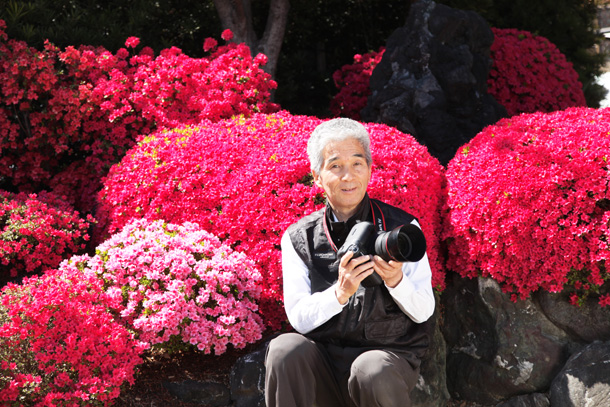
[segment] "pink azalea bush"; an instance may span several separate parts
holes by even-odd
[[[111,299],[110,308],[118,314],[123,322],[138,333],[138,338],[150,345],[171,351],[192,346],[205,353],[213,351],[217,355],[224,353],[229,343],[238,349],[261,338],[263,329],[261,320],[257,313],[261,276],[254,263],[243,254],[233,250],[214,236],[192,223],[177,225],[139,219],[130,223],[97,248],[97,254],[86,261],[85,269],[94,273],[104,282],[104,289]]]
[[[353,64],[348,64],[333,73],[333,80],[336,87],[339,91],[331,100],[330,107],[331,112],[334,116],[348,117],[356,120],[360,120],[360,111],[366,106],[367,100],[371,92],[369,84],[369,80],[375,67],[378,65],[382,58],[385,48],[381,47],[379,51],[355,55]]]
[[[306,141],[320,119],[280,112],[276,114],[256,114],[249,118],[239,117],[221,122],[204,121],[197,125],[156,132],[141,140],[120,163],[111,169],[99,196],[100,204],[97,214],[101,230],[108,234],[114,233],[134,218],[159,219],[178,224],[188,221],[194,222],[255,261],[263,276],[260,312],[268,326],[278,329],[285,320],[282,303],[280,239],[286,228],[303,216],[321,207],[324,201],[323,192],[313,185],[306,150]],[[418,217],[429,242],[429,256],[434,272],[434,285],[440,289],[444,288],[443,260],[438,245],[443,182],[442,167],[414,138],[382,124],[366,124],[371,134],[374,168],[369,194],[401,207]]]
[[[549,112],[565,109],[571,107],[586,106],[583,90],[577,74],[572,65],[553,43],[547,39],[522,30],[492,28],[495,38],[490,50],[493,63],[488,79],[488,92],[501,104],[507,109],[507,113],[512,116],[520,113]]]
[[[205,58],[190,58],[176,47],[164,50],[156,58],[151,48],[143,47],[138,53],[139,38],[127,38],[126,45],[114,54],[104,49],[87,46],[59,48],[47,42],[43,51],[28,47],[26,43],[9,39],[4,31],[5,23],[0,20],[0,152],[0,176],[7,189],[31,192],[54,190],[61,195],[66,195],[76,207],[84,211],[93,211],[95,191],[100,187],[100,179],[114,163],[118,162],[139,137],[157,129],[185,123],[196,123],[202,119],[219,120],[238,114],[275,111],[278,107],[269,101],[271,92],[277,85],[260,67],[266,63],[265,55],[252,56],[244,44],[232,44],[208,49],[212,54]]]
[[[119,395],[122,385],[133,384],[137,367],[142,361],[141,356],[147,345],[134,339],[133,335],[112,317],[107,308],[107,299],[100,279],[92,272],[78,270],[79,261],[77,257],[71,264],[64,263],[60,269],[51,271],[42,277],[26,278],[22,285],[9,284],[0,293],[0,405],[7,406],[110,406]]]
[[[51,194],[16,194],[0,191],[0,282],[28,273],[38,273],[57,267],[63,259],[84,250],[89,239],[88,230],[94,219],[90,216],[83,219],[64,202]]]
[[[610,148],[610,109],[571,108],[564,111],[520,115],[488,127],[462,148],[447,167],[449,223],[446,235],[449,251],[448,267],[465,277],[490,277],[500,282],[505,291],[513,294],[513,299],[525,298],[539,289],[551,292],[569,292],[573,303],[578,304],[589,294],[598,294],[600,306],[609,305],[607,260],[610,256],[610,175],[608,164]]]

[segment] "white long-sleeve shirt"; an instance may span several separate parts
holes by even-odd
[[[335,293],[336,283],[324,291],[312,293],[308,269],[297,253],[288,234],[284,233],[281,240],[284,296],[284,305],[289,321],[295,330],[303,334],[308,333],[328,321],[335,315],[340,313],[345,305],[340,304]],[[416,323],[424,322],[434,313],[435,301],[431,283],[431,271],[427,254],[418,262],[407,262],[402,265],[403,277],[400,283],[394,288],[387,287],[392,297],[402,311]],[[419,226],[417,222],[413,221],[415,225]]]

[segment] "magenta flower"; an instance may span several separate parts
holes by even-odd
[[[65,406],[110,406],[119,395],[122,386],[134,383],[137,366],[143,362],[141,356],[148,345],[135,339],[131,333],[114,319],[107,309],[108,299],[103,290],[102,281],[89,271],[81,269],[81,262],[87,258],[75,257],[69,262],[63,262],[59,270],[51,271],[41,277],[26,278],[22,285],[9,284],[0,293],[0,405]]]
[[[331,100],[330,109],[334,116],[348,117],[356,120],[360,120],[360,111],[366,106],[367,100],[370,94],[369,80],[375,67],[379,64],[385,51],[385,47],[381,47],[378,52],[371,52],[363,55],[357,54],[354,57],[354,63],[344,66],[340,69],[334,72],[333,77],[334,84],[339,91]]]
[[[285,319],[282,303],[282,288],[279,244],[281,235],[289,225],[324,204],[323,192],[313,185],[306,153],[306,139],[321,119],[282,112],[275,114],[256,114],[249,118],[240,117],[216,123],[206,121],[197,126],[188,126],[155,133],[144,139],[127,155],[120,165],[112,168],[99,196],[100,204],[97,215],[100,227],[113,234],[134,218],[161,219],[178,224],[188,221],[195,222],[253,260],[262,274],[260,312],[268,326],[279,328]],[[434,286],[440,290],[444,289],[444,262],[439,244],[443,195],[443,168],[415,139],[388,126],[377,124],[366,124],[371,134],[374,168],[369,190],[371,195],[403,208],[419,217],[429,243],[429,256],[434,272]]]
[[[86,220],[80,218],[78,212],[74,212],[64,200],[52,194],[12,194],[0,190],[0,256],[1,260],[0,271],[4,274],[0,279],[6,281],[11,277],[15,277],[19,274],[28,274],[39,273],[57,267],[63,259],[83,251],[89,238],[88,228],[94,221],[90,215]]]
[[[125,46],[129,48],[135,48],[139,45],[140,41],[140,39],[132,36],[133,37],[128,37],[125,43]]]
[[[610,199],[608,159],[610,148],[610,109],[571,108],[564,111],[549,113],[526,114],[503,120],[485,129],[460,150],[447,169],[449,217],[445,235],[449,249],[448,267],[465,277],[481,276],[494,278],[515,298],[525,298],[540,289],[552,292],[572,292],[572,302],[580,302],[589,294],[600,295],[600,305],[607,305],[609,276],[605,264],[610,256]]]
[[[226,29],[222,32],[221,37],[222,39],[226,41],[229,41],[233,39],[233,33],[230,29]]]
[[[515,115],[520,113],[549,112],[565,109],[569,107],[586,106],[583,90],[577,74],[572,65],[560,51],[546,38],[533,35],[529,32],[515,29],[504,29],[492,28],[495,38],[490,51],[493,62],[488,81],[488,92],[501,104],[506,108],[509,115]]]
[[[203,49],[207,52],[216,48],[218,44],[217,40],[216,40],[212,38],[206,38],[204,41]]]

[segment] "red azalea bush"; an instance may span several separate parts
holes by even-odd
[[[63,264],[61,270],[48,272],[44,277],[25,278],[23,285],[10,284],[0,292],[0,404],[4,406],[109,406],[119,395],[121,386],[128,383],[133,384],[137,365],[142,364],[141,354],[146,349],[146,345],[134,339],[133,335],[113,318],[107,309],[107,300],[101,281],[93,273],[79,270],[76,259],[72,264]]]
[[[610,148],[610,109],[573,108],[549,114],[526,114],[503,120],[485,129],[459,151],[447,168],[449,223],[447,237],[449,250],[448,267],[467,277],[485,276],[498,280],[506,292],[513,293],[513,299],[525,298],[538,289],[554,292],[570,291],[572,302],[576,304],[592,293],[599,295],[601,305],[609,305],[607,260],[610,256],[610,174],[608,164]]]
[[[323,205],[322,191],[313,186],[306,150],[306,141],[320,119],[281,112],[272,115],[257,114],[248,119],[241,117],[217,123],[206,121],[198,125],[157,132],[141,140],[109,174],[100,193],[100,208],[96,215],[107,234],[116,232],[133,218],[162,219],[171,223],[194,222],[255,261],[263,276],[260,311],[269,327],[278,328],[285,319],[282,304],[280,238],[285,229],[300,218]],[[418,217],[429,242],[429,255],[434,273],[434,285],[441,290],[444,286],[443,270],[438,243],[442,197],[442,167],[415,139],[385,125],[367,124],[371,134],[374,169],[369,191],[371,195],[403,208]]]
[[[0,191],[0,284],[25,273],[37,273],[57,267],[64,258],[83,251],[89,238],[88,231],[93,219],[90,215],[85,219],[80,219],[78,212],[71,211],[67,204],[51,194],[32,195],[16,194]]]
[[[543,37],[534,35],[527,31],[512,29],[504,29],[492,28],[495,38],[490,50],[493,63],[488,79],[488,92],[501,104],[507,109],[507,113],[512,116],[520,113],[549,112],[573,107],[586,106],[583,90],[577,74],[572,65],[553,43]]]
[[[7,39],[4,22],[0,21],[0,164],[0,176],[5,189],[33,192],[55,188],[72,199],[79,209],[91,212],[94,201],[91,194],[100,186],[99,180],[135,143],[138,136],[166,126],[172,127],[180,123],[195,123],[204,118],[218,120],[238,114],[275,111],[278,107],[269,102],[271,91],[277,84],[259,67],[267,62],[263,54],[253,58],[244,44],[231,44],[218,48],[209,48],[213,53],[207,58],[190,58],[176,48],[165,49],[156,58],[151,49],[146,47],[135,53],[139,40],[131,36],[126,42],[127,48],[120,49],[114,54],[102,48],[83,46],[78,48],[68,47],[63,51],[49,43],[39,52],[23,42]]]
[[[150,221],[139,218],[96,248],[97,254],[84,263],[85,270],[94,272],[104,283],[104,288],[111,299],[111,309],[118,314],[123,322],[138,333],[138,338],[152,346],[172,351],[193,346],[206,354],[213,350],[216,355],[224,353],[228,343],[239,349],[262,338],[262,322],[256,313],[262,277],[252,261],[243,254],[235,251],[195,224],[187,223],[180,225],[166,224],[162,221]]]
[[[355,120],[359,120],[361,111],[366,105],[370,92],[369,79],[374,69],[381,60],[384,52],[386,48],[382,47],[376,52],[372,52],[361,55],[356,53],[353,64],[344,65],[343,67],[333,73],[333,80],[336,87],[339,91],[331,100],[330,107],[331,113],[335,116],[339,116],[351,118]]]

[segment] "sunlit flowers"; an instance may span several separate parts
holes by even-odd
[[[102,282],[93,272],[80,270],[80,259],[75,256],[70,264],[64,263],[59,271],[50,271],[42,277],[26,278],[21,285],[8,284],[0,293],[0,404],[4,406],[110,406],[119,395],[122,386],[134,383],[136,368],[142,361],[141,356],[148,345],[138,340],[121,324],[117,322],[108,310],[108,297],[104,291]]]
[[[139,339],[153,346],[173,350],[192,346],[205,353],[213,352],[217,355],[224,353],[229,344],[236,348],[240,348],[261,338],[262,326],[260,318],[257,314],[261,276],[254,263],[243,254],[235,251],[195,224],[187,223],[179,226],[158,221],[150,222],[142,218],[129,224],[97,248],[97,255],[86,262],[86,267],[104,281],[104,287],[110,298],[110,308],[115,311],[124,322],[138,333]]]
[[[610,148],[610,109],[574,108],[552,113],[525,114],[504,120],[485,129],[469,143],[462,147],[447,168],[449,217],[446,238],[449,245],[449,268],[466,277],[484,276],[495,278],[514,299],[525,298],[539,289],[554,292],[573,291],[572,302],[577,304],[589,294],[598,295],[601,306],[608,305],[608,275],[606,262],[610,256],[610,175],[608,163]]]
[[[97,216],[101,229],[113,234],[133,218],[162,219],[172,223],[195,222],[256,262],[263,275],[260,311],[267,325],[278,329],[285,320],[282,302],[280,238],[288,226],[324,204],[323,191],[313,185],[305,144],[312,130],[322,121],[314,117],[289,115],[286,111],[271,115],[257,114],[249,118],[240,117],[222,122],[203,122],[198,125],[153,133],[138,144],[119,165],[112,168],[100,194],[100,204]],[[429,242],[429,256],[434,272],[434,287],[444,289],[444,262],[438,242],[440,235],[440,210],[443,199],[442,167],[414,138],[388,126],[379,124],[365,124],[371,135],[374,166],[369,191],[371,196],[400,207],[418,217]]]

